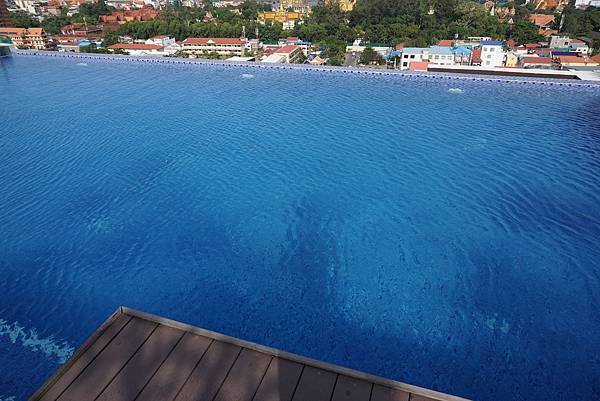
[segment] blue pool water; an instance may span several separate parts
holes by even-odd
[[[186,65],[150,65],[134,62],[17,56],[0,62],[0,400],[24,400],[121,304],[289,351],[477,400],[600,400],[600,89],[531,84]]]

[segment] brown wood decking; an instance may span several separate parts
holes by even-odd
[[[126,308],[119,308],[53,376],[31,397],[30,401],[335,401],[465,401],[465,399],[378,377],[270,348]]]

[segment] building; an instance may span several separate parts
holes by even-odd
[[[534,10],[557,10],[555,11],[561,13],[569,2],[568,0],[526,0],[526,4],[534,3]]]
[[[499,67],[504,65],[505,58],[505,54],[503,51],[503,41],[481,41],[481,66],[488,67]]]
[[[119,43],[107,47],[107,49],[114,51],[115,50],[121,50],[126,52],[131,55],[136,56],[163,56],[164,54],[163,50],[164,50],[163,46],[153,44],[137,43]]]
[[[41,50],[48,48],[48,40],[46,34],[42,28],[16,28],[6,27],[4,28],[0,28],[0,36],[5,36],[9,37],[15,46],[19,48],[23,48]]]
[[[79,23],[74,23],[62,27],[60,32],[64,35],[81,36],[87,37],[88,36],[101,36],[102,32],[102,28],[96,25],[91,25]]]
[[[6,5],[6,1],[4,0],[0,0],[0,27],[7,27],[9,24],[11,19]]]
[[[306,56],[310,53],[312,45],[311,42],[302,41],[300,38],[296,37],[288,37],[284,39],[279,39],[278,44],[280,45],[278,46],[294,45],[299,46],[302,50],[305,56]]]
[[[258,13],[258,22],[262,24],[278,22],[282,24],[284,30],[289,30],[294,28],[298,24],[302,23],[305,16],[305,14],[293,11],[288,11],[281,8],[275,11],[267,11]]]
[[[561,55],[554,57],[554,60],[558,62],[563,68],[572,67],[595,67],[599,65],[599,63],[590,58],[586,56],[582,57],[583,56],[564,55]]]
[[[553,28],[555,23],[555,19],[554,15],[542,14],[529,14],[529,19],[532,23],[538,27],[538,33],[547,37],[551,36],[553,34],[557,32]]]
[[[585,9],[589,7],[600,7],[600,0],[576,0],[575,2],[575,6],[576,8]]]
[[[302,59],[303,53],[302,48],[298,46],[294,45],[287,45],[273,50],[272,54],[263,59],[262,62],[271,63],[298,63]]]
[[[107,23],[117,23],[122,24],[129,21],[146,21],[154,19],[158,17],[162,12],[155,10],[153,7],[149,6],[139,9],[119,11],[115,11],[109,15],[103,15],[99,16],[101,21]]]
[[[190,56],[195,57],[203,56],[210,53],[216,53],[221,56],[243,56],[245,44],[245,40],[238,38],[187,38],[182,43],[182,51]]]
[[[572,39],[566,36],[561,36],[555,35],[550,38],[549,48],[562,51],[574,52],[583,55],[588,55],[591,53],[591,49],[589,47],[584,41],[577,39]]]
[[[443,65],[454,65],[454,55],[452,51],[449,47],[437,46],[432,46],[428,48],[405,48],[401,50],[399,68],[402,70],[411,70],[411,63],[417,63],[426,62],[430,64]]]
[[[546,57],[530,56],[526,56],[521,58],[518,65],[522,68],[529,69],[535,68],[538,69],[554,69],[558,68],[558,65],[552,58]]]
[[[158,35],[160,36],[155,36],[150,38],[145,41],[145,44],[148,44],[157,45],[165,48],[176,44],[175,38],[170,37],[165,35]]]

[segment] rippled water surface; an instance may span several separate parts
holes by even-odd
[[[600,400],[600,89],[376,76],[200,66],[172,66],[119,62],[16,56],[0,63],[0,399],[24,400],[121,304],[264,344],[438,390],[482,400]]]

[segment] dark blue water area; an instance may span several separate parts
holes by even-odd
[[[149,65],[133,62],[16,56],[0,61],[0,399],[25,400],[121,304],[296,353],[418,385],[479,400],[600,400],[600,88],[369,75],[193,65]]]

